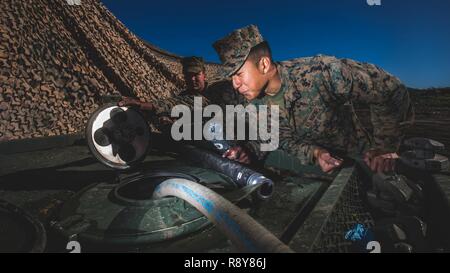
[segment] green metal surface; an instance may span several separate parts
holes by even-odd
[[[94,245],[99,246],[124,247],[141,246],[173,239],[199,231],[210,225],[209,221],[191,205],[178,198],[172,197],[156,200],[152,199],[152,190],[156,183],[163,181],[163,178],[141,178],[132,183],[139,183],[139,186],[131,190],[136,191],[135,196],[127,197],[127,200],[137,200],[133,203],[124,202],[122,198],[117,198],[116,188],[128,180],[124,179],[120,184],[102,183],[90,186],[82,190],[64,205],[60,214],[60,221],[67,234],[78,234],[76,239],[86,246]],[[189,174],[198,178],[202,184],[231,189],[230,182],[224,177],[212,171],[178,164],[178,166],[166,167],[163,171]],[[63,224],[80,215],[80,220],[74,220],[66,226]],[[141,191],[149,191],[147,193]]]

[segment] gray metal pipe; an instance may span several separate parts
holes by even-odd
[[[197,209],[202,213],[222,231],[239,251],[256,253],[267,252],[292,253],[293,251],[270,232],[243,211],[221,196],[208,188],[197,183],[181,178],[173,178],[165,181],[158,185],[154,192],[153,198],[161,198],[167,196],[175,196],[186,201]]]

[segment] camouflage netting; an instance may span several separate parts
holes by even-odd
[[[103,95],[135,95],[146,100],[160,100],[177,94],[184,86],[184,81],[181,75],[180,57],[163,51],[142,41],[132,33],[99,2],[94,0],[83,0],[81,5],[68,5],[66,0],[34,0],[25,1],[1,0],[0,8],[0,141],[77,133],[82,131],[90,114],[98,107]],[[220,67],[216,64],[207,64],[207,71],[211,80],[215,78]]]

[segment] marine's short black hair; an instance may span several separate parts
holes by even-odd
[[[255,63],[255,64],[259,62],[259,60],[263,57],[269,57],[271,61],[273,61],[272,57],[272,53],[269,45],[266,40],[262,42],[252,48],[247,58],[247,60],[249,60]]]

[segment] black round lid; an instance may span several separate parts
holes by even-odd
[[[89,119],[86,128],[86,137],[89,149],[92,153],[99,161],[107,166],[117,169],[127,169],[142,161],[146,155],[150,144],[150,129],[146,121],[139,111],[129,107],[120,107],[115,104],[107,104],[96,110]]]

